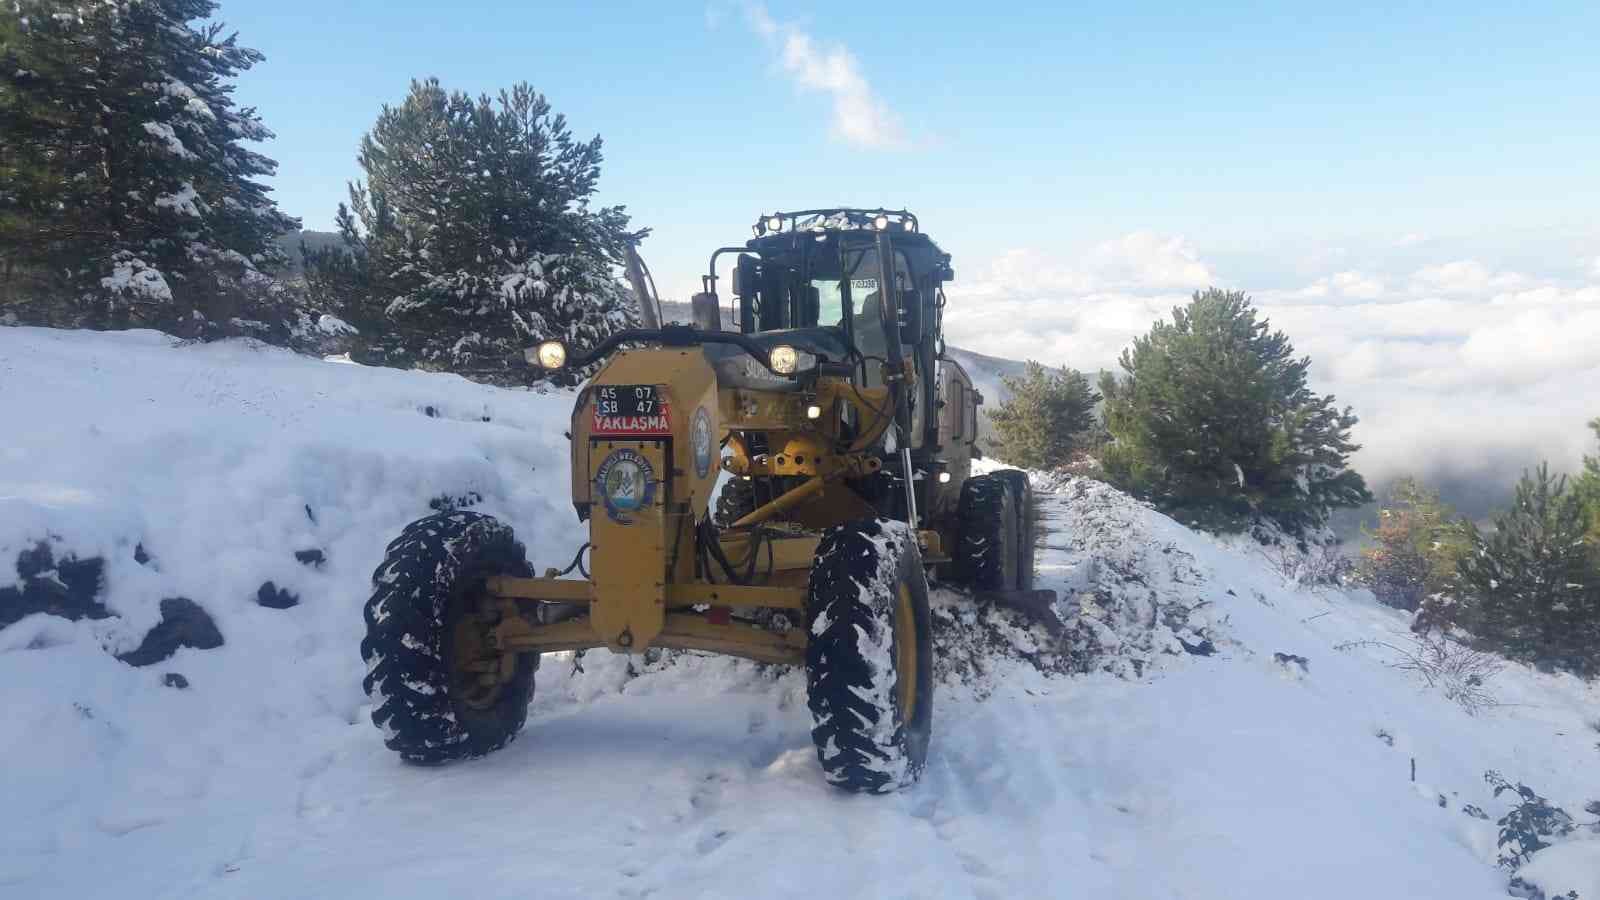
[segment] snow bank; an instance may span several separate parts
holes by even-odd
[[[1559,900],[1574,891],[1581,900],[1600,896],[1600,839],[1573,840],[1547,848],[1519,870],[1518,877],[1526,883],[1543,891],[1551,900]]]
[[[803,677],[792,671],[682,653],[647,664],[602,652],[545,657],[526,735],[500,754],[469,764],[422,770],[398,763],[368,720],[358,646],[368,579],[388,539],[446,495],[513,523],[536,565],[569,560],[583,537],[567,501],[565,425],[572,394],[488,389],[456,378],[317,361],[240,342],[186,347],[154,333],[92,334],[0,327],[0,565],[45,539],[57,556],[105,557],[105,620],[32,616],[0,631],[0,896],[439,897],[607,896],[1008,897],[1060,892],[1105,897],[1486,898],[1505,896],[1507,875],[1495,867],[1495,819],[1506,810],[1481,777],[1496,768],[1574,813],[1600,794],[1595,687],[1508,667],[1490,686],[1502,705],[1474,717],[1352,641],[1404,641],[1406,620],[1362,594],[1301,590],[1256,557],[1191,533],[1101,484],[1072,480],[1041,496],[1040,585],[1061,591],[1062,635],[1010,623],[1007,645],[1065,661],[1049,676],[1021,651],[971,655],[982,671],[948,669],[935,698],[932,750],[922,784],[890,797],[845,796],[823,783],[811,743]],[[135,647],[171,597],[188,597],[210,612],[227,643],[135,669],[111,655]],[[1523,874],[1581,890],[1592,885],[1593,847],[1573,841],[1541,852]],[[299,601],[283,610],[258,603],[267,580]],[[947,592],[938,601],[953,617],[971,612]]]

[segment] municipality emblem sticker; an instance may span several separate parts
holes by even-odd
[[[691,446],[696,472],[701,479],[707,477],[711,468],[713,444],[711,418],[706,408],[702,406],[697,409],[694,415],[691,428]]]
[[[632,524],[628,516],[649,505],[652,501],[656,485],[655,473],[648,459],[636,451],[629,449],[620,449],[613,452],[603,460],[595,475],[595,490],[600,494],[609,517],[620,524]]]

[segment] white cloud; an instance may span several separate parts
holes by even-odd
[[[1184,237],[1140,231],[1066,253],[1051,253],[1035,248],[1021,248],[1005,252],[979,269],[978,277],[951,285],[952,302],[944,318],[951,343],[986,353],[1017,358],[1033,358],[1089,370],[1112,367],[1129,340],[1188,299],[1190,293],[1216,282],[1216,275]]]
[[[1525,276],[1511,272],[1495,272],[1481,262],[1469,259],[1424,267],[1412,275],[1413,291],[1419,293],[1435,292],[1449,294],[1479,294],[1489,291],[1514,290],[1527,284]]]
[[[1457,490],[1506,491],[1520,469],[1548,458],[1557,469],[1572,470],[1593,441],[1583,424],[1600,413],[1600,267],[1590,270],[1588,282],[1509,271],[1461,256],[1425,266],[1365,260],[1358,270],[1348,260],[1323,255],[1323,270],[1301,288],[1250,292],[1258,308],[1312,360],[1312,387],[1356,408],[1357,466],[1375,485],[1406,473],[1453,481]],[[1114,367],[1121,350],[1195,291],[1211,284],[1250,287],[1249,273],[1219,273],[1188,241],[1141,231],[1072,253],[1017,248],[972,269],[981,273],[975,280],[952,283],[946,321],[950,343],[981,352],[1091,370]],[[1234,259],[1229,269],[1249,265]]]
[[[1588,271],[1588,275],[1596,280],[1600,280],[1600,256],[1596,256],[1591,262]]]
[[[755,2],[747,7],[749,26],[779,51],[782,70],[803,90],[824,92],[832,102],[831,129],[837,138],[857,147],[876,149],[904,147],[908,142],[898,118],[876,94],[862,74],[856,57],[842,44],[825,46],[794,24],[776,22],[763,5]]]
[[[1186,292],[1212,284],[1215,275],[1199,258],[1196,250],[1183,236],[1169,236],[1143,231],[1104,241],[1064,257],[1033,248],[1022,248],[1005,252],[995,259],[969,290],[990,295],[1022,295],[1177,289]]]
[[[1295,296],[1311,299],[1331,298],[1374,299],[1383,295],[1385,291],[1384,281],[1357,271],[1345,271],[1317,279],[1310,285],[1293,293]]]

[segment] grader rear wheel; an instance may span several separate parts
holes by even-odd
[[[881,519],[848,523],[827,531],[811,568],[807,605],[810,638],[807,650],[808,704],[813,715],[813,737],[826,779],[842,789],[858,792],[889,792],[916,782],[924,768],[929,741],[933,698],[931,626],[926,578],[914,535],[905,524]]]
[[[974,589],[992,591],[1009,590],[1017,587],[1020,559],[1018,551],[1020,531],[1015,496],[1006,480],[996,477],[996,473],[969,478],[963,485],[959,501],[959,534],[955,557],[957,577]]]
[[[1020,470],[1009,469],[994,472],[991,476],[1004,482],[1011,491],[1015,517],[1017,522],[1015,548],[1017,562],[1014,583],[1009,586],[1023,591],[1033,588],[1035,559],[1034,501],[1031,484],[1026,473]]]

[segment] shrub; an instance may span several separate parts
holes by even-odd
[[[1357,573],[1359,579],[1371,589],[1380,603],[1410,611],[1417,610],[1426,598],[1448,590],[1460,559],[1468,550],[1467,531],[1452,509],[1440,501],[1438,492],[1425,487],[1410,478],[1403,478],[1391,488],[1387,502],[1379,511],[1377,528],[1366,533],[1373,543],[1362,551]]]

